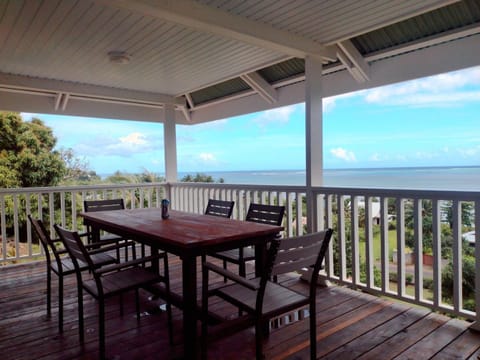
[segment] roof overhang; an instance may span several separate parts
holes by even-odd
[[[0,109],[5,110],[164,122],[164,106],[173,106],[177,124],[193,124],[304,102],[305,58],[311,57],[321,62],[325,97],[480,65],[480,4],[474,0],[426,0],[421,2],[392,0],[379,2],[361,0],[342,2],[300,0],[293,5],[290,1],[282,0],[275,2],[229,0],[225,1],[77,0],[63,1],[7,0],[0,3]],[[125,52],[130,60],[121,65],[110,62],[107,54],[113,51]]]

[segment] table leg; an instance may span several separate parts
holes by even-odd
[[[197,281],[196,256],[189,255],[182,257],[182,271],[183,293],[183,318],[184,340],[184,359],[197,359],[197,288]]]
[[[265,264],[266,260],[267,246],[267,241],[262,241],[264,242],[258,243],[255,246],[255,277],[261,277]]]

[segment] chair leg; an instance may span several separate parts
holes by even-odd
[[[241,260],[239,263],[239,275],[245,278],[246,276],[246,266],[245,261]]]
[[[208,354],[208,285],[209,277],[208,270],[204,269],[202,273],[202,302],[201,325],[201,337],[200,341],[201,347],[201,360],[207,360]]]
[[[136,244],[134,241],[132,244],[132,259],[134,259],[135,261],[136,257]]]
[[[259,360],[264,358],[263,353],[263,339],[264,323],[260,321],[257,321],[255,327],[255,336],[256,346],[255,344],[256,352],[256,359]]]
[[[135,289],[135,295],[136,307],[137,321],[141,320],[140,319],[140,315],[139,294],[139,290],[137,289]]]
[[[225,260],[223,260],[223,267],[226,271],[227,269],[227,261]],[[224,283],[228,282],[227,281],[227,277],[224,277]]]
[[[50,318],[51,316],[51,271],[50,267],[48,267],[47,272],[47,317]]]
[[[168,254],[165,254],[164,261],[164,273],[165,281],[166,295],[166,299],[167,319],[168,323],[169,339],[170,345],[173,345],[173,330],[172,309],[171,305],[170,286],[169,273]]]
[[[309,323],[310,329],[310,356],[311,360],[315,360],[316,358],[316,315],[315,310],[316,312],[315,306],[310,306],[310,314],[309,319],[310,325]]]
[[[98,312],[99,310],[99,325],[98,323],[99,329],[99,350],[100,354],[99,354],[101,359],[105,359],[106,357],[105,335],[105,303],[103,297],[101,297],[100,296],[98,305],[99,307]]]
[[[63,296],[63,277],[64,276],[60,275],[59,276],[58,299],[59,304],[58,307],[59,331],[61,333],[63,333],[63,305],[64,301]]]
[[[78,309],[79,333],[80,343],[83,344],[84,342],[84,326],[83,305],[83,291],[80,283],[77,285]]]

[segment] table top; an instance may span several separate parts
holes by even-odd
[[[132,209],[109,211],[103,211],[79,214],[92,225],[96,225],[103,230],[128,236],[152,246],[158,245],[159,248],[191,250],[217,251],[223,248],[232,248],[232,245],[241,246],[254,244],[283,230],[283,227],[231,219],[208,215],[190,213],[171,210],[169,219],[161,219],[161,208],[147,208],[143,209]]]

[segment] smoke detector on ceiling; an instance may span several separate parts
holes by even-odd
[[[130,61],[130,55],[123,51],[112,51],[108,53],[109,60],[111,63],[118,64],[128,64]]]

